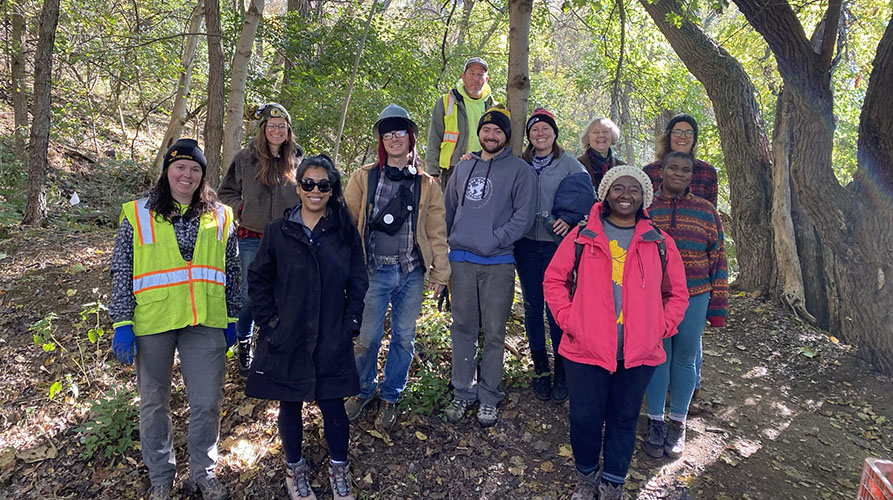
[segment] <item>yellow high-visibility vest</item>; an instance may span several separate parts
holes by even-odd
[[[457,145],[459,134],[458,115],[455,96],[452,93],[452,91],[448,91],[443,97],[444,103],[444,133],[440,148],[439,164],[441,168],[448,169],[451,167],[450,162]]]
[[[231,208],[220,204],[215,211],[201,214],[192,261],[185,261],[180,253],[173,225],[166,221],[154,218],[156,214],[147,207],[147,197],[123,205],[122,214],[133,227],[133,292],[137,300],[133,318],[134,331],[137,336],[154,334],[200,324],[208,327],[226,328],[228,320],[225,293],[226,281],[225,256],[229,225],[233,219]]]

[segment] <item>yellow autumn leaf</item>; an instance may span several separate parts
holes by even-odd
[[[830,336],[830,339],[832,343],[839,344],[840,341],[834,336]]]
[[[419,431],[417,431],[416,430],[415,435],[419,440],[423,441],[427,440],[427,436],[423,433]]]

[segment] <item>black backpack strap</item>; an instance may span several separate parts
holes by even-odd
[[[662,274],[665,274],[665,272],[667,261],[667,252],[666,241],[663,237],[655,243],[657,243],[662,270]],[[663,236],[662,232],[657,226],[652,223],[653,228],[659,235]]]

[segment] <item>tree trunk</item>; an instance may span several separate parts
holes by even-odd
[[[187,119],[187,111],[188,97],[191,90],[191,78],[199,37],[198,33],[202,23],[204,7],[204,0],[199,0],[190,18],[187,31],[191,34],[186,38],[182,58],[182,64],[183,68],[179,74],[176,94],[167,131],[153,162],[153,168],[150,175],[153,180],[158,178],[162,170],[164,156],[168,150],[181,135]]]
[[[787,3],[775,3],[752,0],[734,0],[752,26],[763,36],[776,58],[779,72],[792,95],[793,134],[791,168],[794,187],[821,235],[829,279],[829,304],[838,308],[841,337],[857,346],[861,356],[885,373],[893,373],[893,288],[886,285],[886,278],[893,269],[893,227],[888,219],[892,209],[889,189],[893,184],[893,145],[893,128],[889,111],[893,102],[889,92],[893,67],[892,35],[889,25],[879,45],[860,121],[859,154],[860,164],[852,184],[844,188],[837,182],[831,163],[834,120],[829,71],[835,46],[840,7],[840,0],[831,0],[826,11],[824,32],[818,52],[807,39],[796,15]]]
[[[774,264],[772,227],[770,219],[771,199],[771,181],[769,144],[755,97],[757,92],[740,63],[697,26],[686,20],[678,28],[666,20],[669,13],[681,14],[673,0],[663,0],[651,3],[646,0],[640,0],[640,4],[644,7],[689,70],[704,86],[714,106],[729,180],[732,215],[731,233],[734,237],[740,274],[734,285],[747,291],[767,293]]]
[[[511,115],[512,136],[510,142],[514,154],[519,157],[523,151],[524,135],[530,87],[529,72],[529,37],[533,0],[509,0],[509,48],[507,90],[507,107]]]
[[[236,153],[241,148],[243,136],[243,119],[247,76],[252,53],[252,49],[258,26],[264,10],[264,0],[252,0],[245,15],[239,40],[234,52],[229,93],[226,111],[226,119],[224,131],[223,154],[222,165],[228,167]]]
[[[624,4],[624,0],[616,0],[615,4],[618,9],[619,14],[620,32],[620,42],[619,55],[617,59],[617,64],[611,90],[610,118],[616,124],[620,123],[622,95],[621,85],[622,71],[625,53],[626,31],[626,13]]]
[[[34,98],[33,115],[29,143],[29,176],[26,208],[22,223],[28,225],[39,225],[46,216],[46,185],[47,155],[51,117],[52,59],[56,30],[58,22],[60,4],[59,0],[45,0],[41,12],[38,41],[34,61]]]
[[[628,165],[632,165],[636,164],[632,137],[633,124],[630,111],[630,95],[632,91],[632,84],[628,79],[624,85],[623,97],[622,101],[621,122],[617,124],[623,132],[622,142],[625,146],[625,161]]]
[[[804,281],[798,249],[798,233],[795,229],[792,214],[793,203],[791,193],[789,155],[792,131],[790,125],[790,94],[783,90],[777,100],[772,146],[773,158],[773,191],[771,217],[773,229],[776,264],[774,284],[771,288],[772,295],[790,308],[797,314],[806,318],[813,323],[817,320],[808,311]]]
[[[471,15],[475,4],[475,0],[465,0],[463,3],[463,13],[462,18],[458,27],[458,38],[456,46],[453,50],[461,48],[465,45],[467,33],[470,25]]]
[[[348,88],[339,122],[339,126],[335,142],[334,149],[333,160],[336,166],[338,165],[338,155],[347,113],[351,96],[363,50],[369,31],[372,19],[375,13],[377,4],[377,0],[373,0],[366,22],[364,29],[357,51],[350,79]]]
[[[220,180],[221,168],[221,146],[223,138],[224,98],[224,77],[225,73],[222,44],[222,32],[219,0],[206,0],[205,7],[205,18],[208,42],[208,62],[209,66],[208,81],[208,106],[204,132],[205,145],[204,152],[207,162],[207,169],[206,180],[211,187],[216,188]]]
[[[14,150],[16,158],[25,161],[26,155],[25,139],[28,133],[28,116],[27,95],[25,91],[25,58],[24,51],[25,29],[25,20],[22,5],[18,2],[11,2],[11,23],[12,27],[11,34],[11,80],[12,100],[14,111]]]

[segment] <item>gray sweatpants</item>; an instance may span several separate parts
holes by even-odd
[[[138,391],[140,396],[140,439],[143,459],[149,471],[151,484],[156,486],[173,484],[175,477],[175,462],[170,405],[174,355],[175,350],[179,352],[180,368],[185,384],[190,413],[187,441],[189,453],[189,465],[194,480],[215,476],[220,422],[220,411],[225,373],[226,340],[222,330],[199,325],[156,334],[137,337],[137,352],[136,362]]]
[[[452,350],[452,381],[455,398],[463,400],[476,400],[483,404],[496,406],[505,395],[500,386],[503,374],[504,344],[506,324],[512,305],[514,289],[514,264],[485,265],[452,261],[451,265],[450,292],[453,322],[451,328]],[[477,357],[478,335],[481,325],[484,335],[479,381],[477,374]]]

